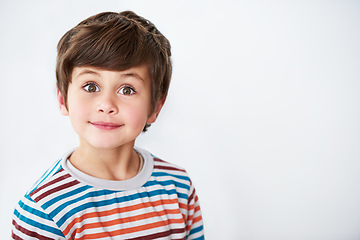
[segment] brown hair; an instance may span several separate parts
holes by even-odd
[[[57,47],[58,56],[57,54],[56,73],[57,85],[64,98],[66,108],[67,106],[67,95],[69,83],[71,83],[71,75],[74,67],[85,66],[91,66],[114,71],[121,71],[144,64],[148,66],[151,83],[151,102],[152,110],[155,111],[156,104],[161,98],[166,97],[170,82],[172,70],[171,58],[171,48],[170,43],[166,37],[160,33],[153,23],[131,11],[125,11],[120,13],[110,12],[105,12],[89,17],[67,32],[60,40]],[[144,128],[144,132],[151,125],[147,124]]]

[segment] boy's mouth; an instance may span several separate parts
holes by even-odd
[[[116,129],[124,125],[108,122],[104,122],[100,121],[92,122],[90,121],[89,123],[94,126],[100,129],[109,130]]]

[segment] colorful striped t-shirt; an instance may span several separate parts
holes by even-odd
[[[189,177],[184,169],[154,157],[148,152],[137,147],[136,151],[140,153],[144,160],[143,168],[134,178],[123,181],[112,181],[95,178],[81,172],[71,165],[68,159],[69,154],[55,163],[43,176],[18,204],[14,211],[12,239],[204,239],[202,218],[197,195]]]

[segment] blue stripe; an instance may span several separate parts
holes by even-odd
[[[204,236],[205,235],[199,237],[197,238],[192,239],[194,240],[204,240],[205,239]]]
[[[192,229],[191,230],[189,234],[190,235],[196,234],[197,233],[201,231],[203,231],[203,225],[200,226],[196,228]],[[200,239],[198,240],[203,239],[204,239],[204,236],[202,236],[198,238],[195,239]]]
[[[153,172],[152,176],[159,177],[166,176],[166,177],[168,176],[176,178],[190,182],[190,178],[188,176],[184,176],[180,175],[172,174],[165,172]]]
[[[145,187],[149,187],[158,185],[165,186],[173,184],[174,182],[170,180],[171,181],[165,181],[161,183],[167,182],[167,184],[158,184],[161,182],[157,181],[149,181],[142,186]],[[188,200],[188,195],[183,193],[178,192],[174,189],[170,189],[173,190],[175,190],[178,197],[179,198],[183,199]],[[183,185],[187,187],[183,187],[189,191],[190,187],[186,185],[182,184]],[[169,190],[163,189],[168,192],[169,195],[171,193],[168,191]],[[175,184],[174,184],[175,186],[177,185]],[[179,182],[178,184],[180,184]],[[178,185],[177,187],[179,187]]]
[[[44,209],[46,209],[57,202],[61,200],[72,196],[73,195],[80,193],[89,189],[93,187],[88,185],[87,186],[83,186],[79,188],[75,189],[71,191],[58,196],[52,199],[45,203],[41,206]]]
[[[151,186],[158,185],[165,186],[174,185],[178,188],[180,188],[185,189],[189,191],[190,190],[190,186],[179,182],[177,182],[173,180],[159,181],[154,180],[152,181],[148,181],[146,184],[146,185]]]
[[[74,215],[78,212],[91,208],[95,208],[114,204],[119,203],[130,201],[137,199],[148,198],[155,196],[164,194],[169,195],[177,194],[175,189],[168,191],[163,189],[156,190],[149,192],[143,192],[116,198],[114,198],[97,202],[91,201],[72,209],[64,214],[64,216],[60,218],[56,225],[62,226],[66,220]],[[50,213],[50,216],[54,216],[66,207],[72,203],[80,201],[84,199],[108,194],[109,191],[99,191],[95,192],[91,192],[81,197],[65,203],[60,206]]]
[[[68,201],[64,203],[52,211],[50,214],[51,217],[54,217],[66,207],[77,202],[84,200],[88,198],[93,198],[105,195],[109,195],[114,193],[117,191],[104,190],[100,190],[102,191],[97,191],[89,192],[77,198]],[[75,189],[72,191],[59,196],[43,204],[42,208],[46,209],[53,204],[62,199],[70,197],[75,194],[77,194],[80,192],[85,191],[91,188],[91,186],[85,186],[78,189]],[[132,195],[131,194],[129,200],[127,196],[108,200],[104,201],[103,205],[100,206],[113,204],[115,203],[127,201],[139,198],[138,195],[140,194],[140,198],[148,196],[145,193],[136,193]],[[172,195],[173,194],[177,194],[178,198],[181,198],[187,200],[189,195],[177,192],[174,188],[170,190],[161,189],[160,190],[156,190],[149,192],[149,196],[152,196],[164,194]],[[157,185],[161,184],[159,185],[165,186],[174,184],[175,186],[180,188],[184,188],[188,190],[191,188],[184,184],[169,180],[170,181],[157,182],[159,181],[149,181],[143,186],[146,187]],[[58,224],[62,226],[62,223]],[[100,201],[99,204],[102,204]],[[84,207],[87,208],[89,207]]]
[[[52,221],[52,220],[47,214],[43,212],[33,208],[25,204],[24,202],[20,201],[18,202],[20,203],[18,203],[21,208],[25,211],[32,214],[44,219]]]
[[[24,216],[19,212],[15,209],[14,214],[17,218],[29,225],[33,226],[35,228],[40,229],[53,234],[63,237],[65,237],[62,232],[58,229],[35,221]],[[28,229],[28,230],[32,230],[33,231],[32,229]]]
[[[54,217],[65,208],[70,205],[83,200],[90,198],[90,203],[94,201],[91,198],[99,197],[100,196],[113,194],[115,191],[104,190],[100,190],[100,191],[87,192],[87,193],[77,198],[69,200],[70,201],[65,202],[59,206],[50,213],[50,216]],[[63,223],[59,224],[62,225],[62,224]],[[105,200],[108,201],[110,200]],[[72,192],[74,192],[73,190]],[[84,209],[86,209],[85,207]]]

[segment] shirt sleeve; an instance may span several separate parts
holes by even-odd
[[[190,240],[201,240],[205,239],[204,236],[203,220],[202,217],[199,201],[196,191],[192,184],[191,183],[190,191],[190,195],[188,201],[188,208],[187,231],[187,239]]]
[[[18,239],[16,240],[25,239],[36,239],[49,240],[47,239],[65,240],[64,236],[51,217],[46,213],[43,210],[29,195],[25,195],[23,199],[19,201],[19,202],[14,211],[12,223],[12,239]]]

